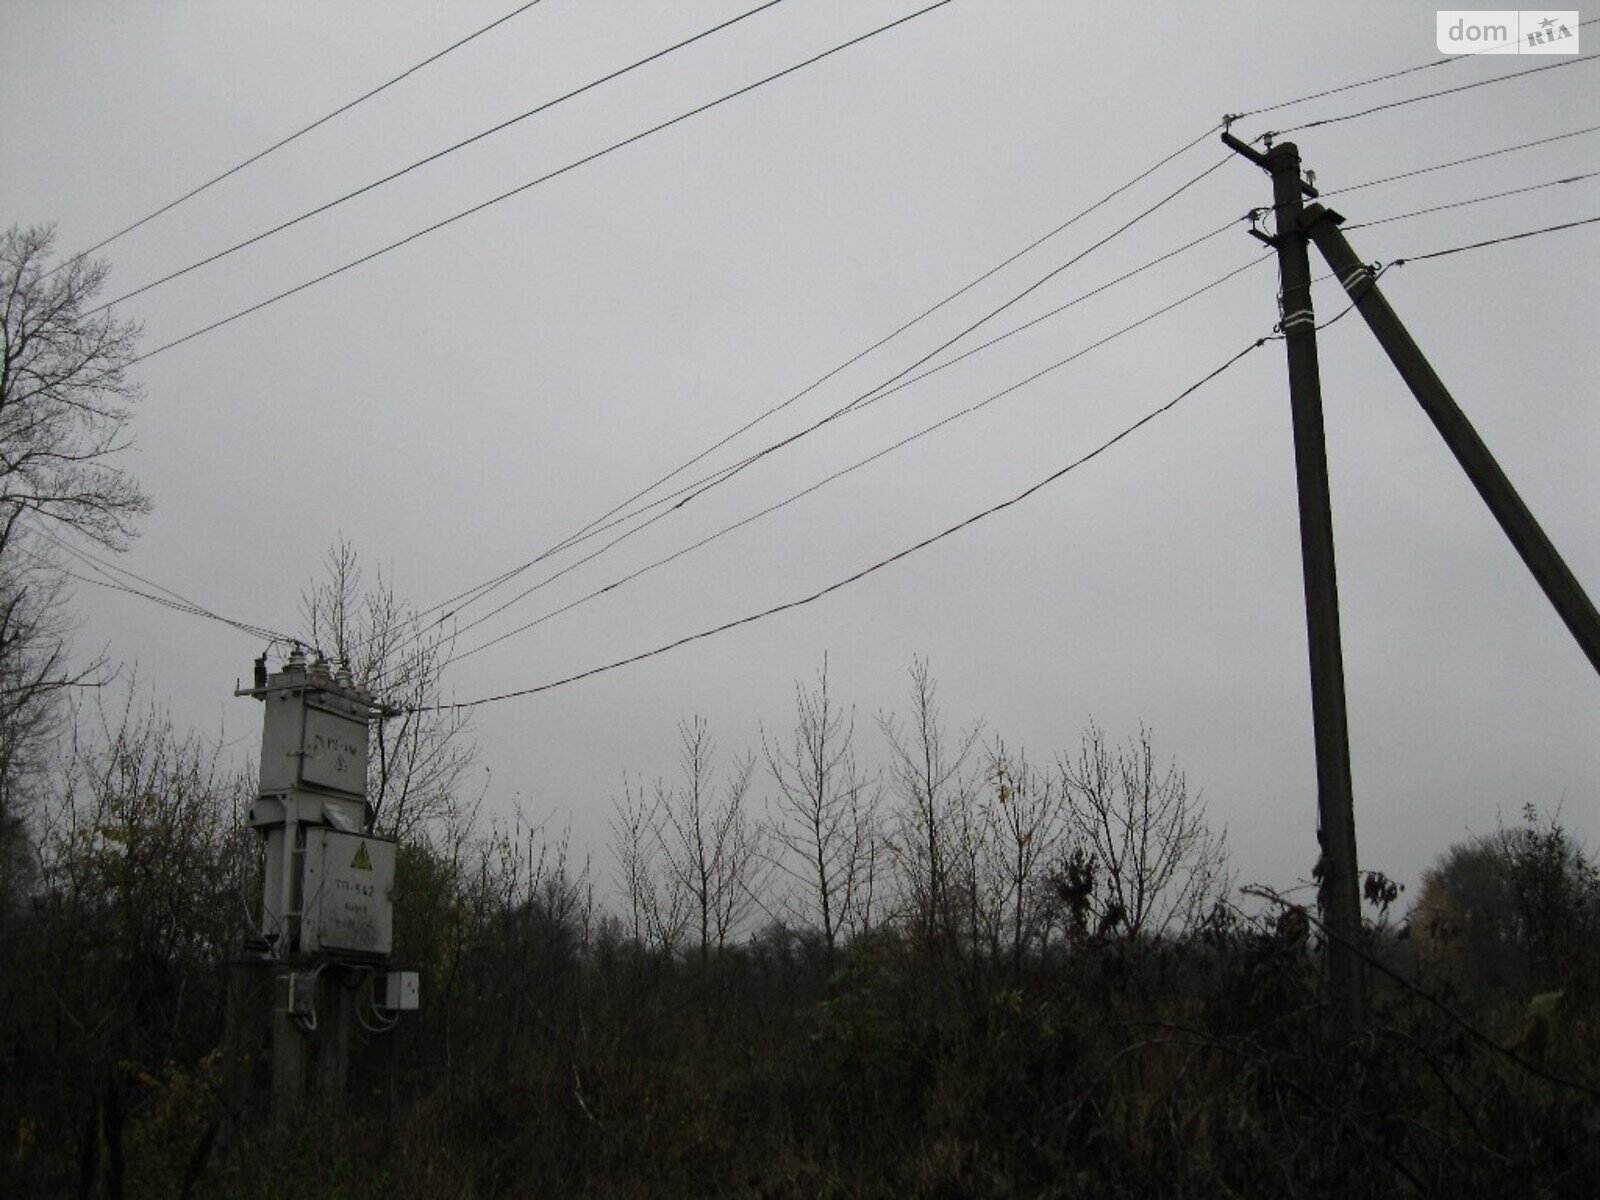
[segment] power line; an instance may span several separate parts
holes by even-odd
[[[30,524],[30,530],[55,546],[102,573],[112,571],[150,586],[185,604],[194,604],[184,596],[155,582],[119,567],[85,549],[73,545],[44,526]]]
[[[1209,137],[1218,127],[1214,126],[1160,158],[1157,162],[965,284],[826,373],[796,393],[753,418],[528,561],[478,585],[447,598],[422,611],[421,616],[444,609],[464,600],[469,604],[555,554],[663,503],[659,500],[631,515],[610,519],[760,423],[797,402],[828,381],[1093,212]],[[436,624],[450,618],[457,609],[441,615]],[[681,495],[682,491],[671,494],[669,500]]]
[[[1283,136],[1308,129],[1365,117],[1376,113],[1470,90],[1517,80],[1534,74],[1572,66],[1596,60],[1600,55],[1586,55],[1563,60],[1433,92],[1376,105],[1365,109],[1332,117],[1323,118],[1258,136],[1257,141],[1270,137]]]
[[[1455,254],[1535,237],[1545,234],[1600,223],[1600,215],[1550,226],[1422,254],[1413,255],[1393,260],[1389,265],[1396,266]]]
[[[1074,256],[1054,268],[968,326],[887,379],[821,419],[645,507],[641,512],[674,500],[673,510],[680,508],[774,452],[792,444],[866,404],[920,366],[1026,297],[1044,284],[1129,229],[1226,164],[1230,159],[1224,157]],[[432,624],[438,624],[543,559],[639,514],[635,513],[596,527],[594,521],[583,531],[549,549],[535,559],[483,586],[468,600]],[[474,627],[530,593],[525,591],[467,627]],[[650,524],[668,514],[662,513],[644,524]],[[620,538],[608,544],[600,553],[616,543]],[[581,561],[590,561],[596,554]]]
[[[880,393],[1029,295],[1129,229],[1223,166],[1229,160],[1225,157],[1190,179],[1114,230],[1052,269],[904,368],[817,421],[674,493],[657,503],[675,499],[679,508],[774,452],[796,442],[837,419],[870,403]]]
[[[446,156],[674,52],[699,41],[778,4],[784,0],[768,0],[761,5],[546,102],[414,162],[400,169],[237,243],[88,310],[88,316],[147,292],[217,261],[367,193]]]
[[[1359,81],[1326,89],[1301,96],[1296,99],[1228,115],[1228,123],[1296,106],[1303,103],[1353,90],[1455,62],[1459,58],[1443,58],[1426,62]]]
[[[408,235],[396,241],[164,344],[131,360],[130,365],[141,362],[215,330],[362,265],[421,238],[643,139],[796,72],[878,35],[949,4],[953,0],[936,0],[932,4],[833,47],[782,70],[592,153]]]
[[[252,636],[271,641],[290,642],[298,639],[267,627],[224,616],[155,581],[116,565],[80,547],[75,546],[41,525],[31,525],[32,531],[104,578],[98,579],[65,571],[68,576],[81,582],[134,595],[177,611],[222,623]],[[164,595],[143,591],[126,584],[118,576],[134,580]]]
[[[1536,191],[1552,187],[1576,183],[1595,178],[1600,175],[1598,171],[1553,180],[1463,200],[1423,208],[1404,213],[1344,226],[1346,230],[1362,229],[1428,214]]]
[[[1165,403],[1151,411],[1093,449],[1018,493],[898,552],[806,596],[691,634],[659,647],[548,683],[472,700],[410,707],[404,711],[414,713],[468,709],[544,692],[651,658],[681,647],[810,604],[862,580],[985,519],[1018,504],[1104,453],[1234,366],[1248,354],[1270,341],[1270,336],[1257,339]]]
[[[1325,89],[1302,96],[1295,99],[1230,115],[1229,121],[1236,121],[1295,106],[1303,103],[1416,73],[1468,60],[1478,55],[1455,55],[1431,60],[1356,82]],[[1491,49],[1499,49],[1518,43],[1513,41],[1502,43],[1498,47],[1480,49],[1479,55]],[[1600,21],[1599,17],[1580,22],[1580,27]]]
[[[180,613],[218,622],[259,640],[284,643],[302,641],[292,636],[264,627],[226,617],[201,607],[177,602],[163,596],[142,590],[117,582],[110,578],[98,579],[68,571],[63,571],[69,578],[109,590],[124,593],[141,598]]]
[[[1265,255],[1218,278],[1196,290],[1095,342],[1072,355],[1056,362],[975,404],[948,416],[857,462],[826,477],[822,480],[752,515],[724,527],[695,543],[633,572],[568,604],[546,613],[527,623],[453,657],[452,664],[493,646],[559,615],[610,592],[648,572],[660,566],[665,565],[773,512],[781,509],[843,476],[849,474],[954,421],[972,413],[1005,396],[1116,338],[1136,328],[1232,278],[1271,256]],[[1561,224],[1541,229],[1470,244],[1439,251],[1398,259],[1387,265],[1378,267],[1375,272],[1373,281],[1390,268],[1412,261],[1418,261],[1485,247],[1593,223],[1600,222],[1600,216],[1581,221]],[[461,632],[465,632],[480,625],[515,603],[603,553],[621,540],[639,531],[645,526],[640,526],[622,535],[595,553],[555,573],[500,607],[470,623]],[[1231,226],[1232,222],[1218,230],[1165,255],[1138,269],[1134,273],[1202,241]],[[1354,308],[1355,304],[1349,304],[1337,314],[1321,323],[1319,329],[1327,328],[1338,322]],[[961,360],[957,359],[937,366],[923,375],[900,386],[908,386]],[[1046,315],[1000,336],[987,345],[1003,340],[1053,314]],[[573,680],[565,680],[549,686],[558,686],[560,682],[569,682]],[[967,357],[978,350],[974,350],[961,357]],[[1496,197],[1481,197],[1478,199],[1487,199]],[[631,659],[624,662],[636,661]]]
[[[675,507],[681,507],[771,454],[800,440],[837,419],[871,403],[878,394],[1014,305],[1046,283],[1129,229],[1229,162],[1225,157],[1184,183],[1104,237],[1048,272],[1008,299],[892,376],[810,425],[753,453],[704,481],[703,486],[693,485]]]
[[[1216,131],[1214,126],[1212,130],[1208,130],[1180,148],[1176,151],[1159,161],[1156,165],[1140,175],[1135,177],[1135,179],[1124,185],[1103,199],[1095,205],[1090,206],[1090,208],[1079,214],[1063,225],[1058,227],[1037,240],[1029,246],[1020,251],[994,268],[989,272],[979,278],[945,299],[940,302],[927,312],[909,322],[897,330],[890,334],[888,338],[883,339],[847,362],[848,363],[842,365],[834,371],[825,376],[810,387],[806,389],[782,405],[777,406],[773,409],[770,409],[765,413],[755,419],[720,441],[710,448],[673,471],[645,489],[626,500],[622,504],[611,510],[606,514],[604,514],[589,526],[584,529],[579,531],[579,535],[584,533],[595,524],[603,521],[608,517],[613,515],[621,509],[626,507],[642,496],[647,494],[656,488],[663,482],[670,479],[695,462],[699,461],[708,454],[738,435],[743,432],[757,422],[781,408],[792,402],[808,392],[831,376],[857,360],[861,357],[875,349],[884,342],[897,335],[905,329],[910,327],[910,325],[914,324],[933,311],[947,303],[968,289],[980,282],[991,274],[1007,265],[1018,257],[1032,249],[1043,241],[1053,236],[1072,223],[1105,202],[1118,193],[1160,167],[1173,158],[1182,153],[1208,136],[1210,133]],[[287,228],[288,224],[292,224],[304,219],[306,216],[313,215],[317,212],[323,211],[334,204],[340,203],[343,199],[347,199],[359,194],[362,191],[369,190],[373,187],[379,186],[390,179],[396,178],[399,174],[403,174],[408,171],[427,162],[431,161],[451,151],[478,139],[505,127],[505,126],[532,114],[534,112],[540,111],[540,109],[535,109],[520,116],[484,132],[465,142],[460,143],[426,159],[420,161],[412,166],[405,168],[405,171],[399,172],[375,183],[368,185],[368,187],[359,190],[331,203],[302,216],[282,226],[277,227],[278,229]],[[1289,105],[1298,103],[1305,100],[1316,98],[1337,92],[1341,92],[1368,85],[1372,83],[1379,82],[1385,79],[1392,78],[1401,74],[1406,74],[1413,70],[1418,70],[1423,68],[1420,67],[1416,68],[1410,68],[1405,71],[1395,72],[1350,84],[1344,85],[1338,88],[1333,89],[1329,89],[1319,93],[1315,93],[1309,96],[1303,97],[1296,101],[1284,102],[1283,104],[1271,106],[1269,109],[1260,109],[1252,110],[1252,113],[1258,114],[1273,109],[1288,107]],[[306,284],[301,285],[301,287],[282,294],[267,301],[262,304],[246,310],[233,316],[206,328],[188,336],[192,337],[197,336],[201,333],[210,331],[210,330],[248,313],[266,305],[274,302],[278,299],[284,298],[295,291],[300,290],[322,280],[330,277],[334,274],[336,274],[348,269],[353,266],[378,255],[374,254],[365,259],[359,260],[355,263],[348,264],[340,268]],[[553,552],[569,543],[558,543],[556,547],[552,547],[550,551],[547,551],[545,555],[540,556],[531,562],[513,570],[504,575],[481,586],[481,588],[488,589],[498,585],[501,582],[511,577],[530,566],[535,562],[539,561],[548,554]],[[461,599],[473,594],[477,589],[472,589],[467,592],[461,593],[451,599],[444,601],[430,609],[425,611],[431,612],[444,607],[452,603],[457,600]],[[622,70],[595,82],[578,91],[586,90],[590,87],[596,86],[598,83],[603,82],[607,79],[614,78],[615,76],[651,60],[647,58]],[[144,358],[168,349],[182,341],[189,339],[187,337],[160,347],[141,357],[140,361]],[[181,274],[193,269],[198,266],[202,265],[206,262],[213,261],[222,255],[218,255],[211,258],[184,269],[184,271],[176,273],[175,275],[166,277],[168,279],[176,277],[176,274]],[[753,13],[758,12],[765,8],[772,6],[768,4],[759,7],[733,19],[734,21],[741,20],[746,16],[753,15]],[[688,42],[683,42],[658,53],[657,55],[651,56],[651,58],[658,57],[663,54],[668,53],[672,50],[679,48],[684,45],[688,44]],[[693,39],[689,39],[689,41],[697,40],[699,37],[703,37],[716,30],[722,28],[727,24],[734,22],[726,22],[722,25],[709,30]],[[551,104],[558,103],[560,99],[564,99],[576,94],[576,92],[572,93],[568,93],[568,95],[541,107],[542,108],[549,107]],[[395,248],[405,242],[401,242],[377,252],[379,254],[387,252],[387,250]],[[258,235],[257,237],[250,240],[252,242],[269,235],[277,230],[271,230],[266,234]],[[142,291],[147,290],[151,287],[155,286],[160,283],[165,281],[165,279],[156,281],[156,283],[148,285],[144,288],[138,290]],[[488,202],[489,203],[494,203],[506,197],[502,196]],[[424,233],[430,232],[440,226],[434,226],[429,229],[421,232]],[[468,214],[458,214],[457,218],[451,218],[452,221]],[[233,248],[236,249],[251,243],[247,242]],[[656,130],[646,131],[646,135],[636,135],[639,136],[645,136],[650,132],[655,132]],[[411,236],[413,239],[422,234],[416,234]],[[656,129],[664,128],[666,126],[658,126]],[[230,253],[230,251],[223,251],[222,254]],[[772,4],[778,2],[778,0],[772,0]],[[922,14],[917,13],[912,15],[912,17]],[[129,296],[133,295],[138,293],[128,293]],[[563,168],[563,170],[571,169],[570,165],[568,168]],[[771,79],[762,81],[767,83]],[[524,185],[524,188],[533,185]],[[939,7],[939,5],[935,5],[931,7]],[[752,86],[760,86],[760,83]],[[612,150],[619,147],[611,147]],[[126,296],[118,299],[126,299]],[[684,116],[694,115],[691,113]],[[609,151],[603,151],[600,153],[605,153]],[[476,209],[467,211],[478,211]],[[912,19],[908,16],[907,20]],[[808,64],[799,64],[803,66]],[[1430,66],[1435,64],[1426,64]],[[799,68],[790,68],[793,70]],[[726,99],[732,97],[723,97]],[[627,143],[618,143],[620,145]],[[574,166],[580,164],[571,164]],[[534,182],[543,182],[541,180]],[[913,370],[916,364],[913,364]],[[506,195],[514,194],[513,192]],[[848,45],[853,43],[845,43]],[[716,104],[722,101],[717,101]],[[694,110],[697,111],[704,111],[702,110]],[[679,120],[684,119],[680,117]],[[923,10],[924,12],[929,10]],[[867,36],[873,36],[870,34]],[[479,206],[480,208],[485,206]],[[444,222],[443,224],[450,222]],[[671,124],[672,122],[667,123]]]
[[[1255,263],[1250,263],[1225,275],[1102,338],[1088,346],[976,404],[927,427],[787,498],[731,525],[688,548],[692,550],[785,506],[919,438],[1008,394],[1234,277]],[[1236,219],[1161,255],[1045,313],[871,397],[872,404],[928,378],[1049,319],[1104,291],[1212,238],[1239,223]],[[675,505],[619,534],[595,551],[559,569],[451,634],[455,638],[477,627],[667,517],[679,506]],[[624,517],[599,526],[561,545],[568,549],[721,477],[724,472],[715,472]],[[645,572],[639,571],[584,598],[590,600]],[[558,614],[551,613],[511,632],[518,633]],[[686,550],[652,564],[646,571],[683,555]],[[451,658],[453,662],[487,647],[481,646]],[[555,552],[550,550],[539,561]],[[576,604],[557,611],[565,612]]]
[[[73,258],[82,258],[99,250],[242,170],[407,78],[418,71],[535,6],[541,0],[530,0],[519,7],[432,55],[385,82],[337,108],[210,179],[78,254]]]
[[[1271,256],[1265,255],[1229,272],[1140,318],[1125,325],[1067,357],[1063,358],[973,405],[941,420],[848,467],[841,470],[781,502],[724,528],[690,549],[717,538],[790,503],[845,475],[849,474],[959,418],[970,414],[1071,362],[1164,314],[1231,279]],[[621,534],[594,552],[564,567],[456,631],[457,636],[479,626],[527,597],[602,555],[621,542],[642,531],[670,514],[664,512]],[[872,403],[939,372],[976,353],[1027,329],[1072,306],[1095,293],[1089,293],[1051,312],[1015,328],[960,356],[932,368],[920,375],[899,384],[892,390],[872,397]],[[452,661],[456,661],[487,647],[480,646],[472,650],[456,655]],[[656,567],[682,555],[681,551],[669,558],[651,565]],[[598,595],[613,589],[618,584],[611,584],[593,595]],[[531,628],[546,618],[541,618],[521,628]],[[1230,222],[1221,229],[1229,228],[1236,222]],[[1198,244],[1202,237],[1189,245]],[[1172,257],[1170,253],[1161,258]],[[520,628],[511,632],[522,632]]]
[[[1324,198],[1370,187],[1405,179],[1552,143],[1600,131],[1600,124],[1526,142],[1445,162],[1322,192]]]
[[[720,538],[784,508],[844,476],[849,475],[930,434],[976,412],[1213,289],[1272,257],[1269,252],[1239,267],[1004,388],[905,437],[771,505],[722,528],[704,538],[535,619],[452,657],[452,665],[610,592],[660,566],[666,565]],[[645,528],[640,526],[620,536],[600,550],[550,576],[507,603],[462,628],[457,636],[483,623],[526,596],[605,552],[618,542]],[[945,362],[916,378],[920,380],[951,365]],[[1023,326],[994,340],[1000,340],[1029,326]]]

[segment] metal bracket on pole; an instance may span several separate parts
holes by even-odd
[[[1225,130],[1221,135],[1222,142],[1235,152],[1246,158],[1271,175],[1273,167],[1267,155],[1262,153]],[[1304,196],[1315,200],[1320,194],[1312,183],[1302,178],[1299,182],[1299,187]]]

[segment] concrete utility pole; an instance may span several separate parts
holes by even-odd
[[[1263,154],[1225,132],[1223,142],[1270,173],[1273,181],[1276,235],[1270,239],[1278,254],[1282,295],[1280,325],[1286,344],[1296,464],[1318,786],[1320,861],[1319,903],[1328,936],[1327,957],[1332,1004],[1332,1033],[1341,1043],[1355,1038],[1363,1027],[1365,1003],[1359,948],[1360,900],[1334,546],[1315,322],[1302,192],[1314,197],[1316,190],[1302,180],[1299,154],[1295,143],[1281,143]]]
[[[1359,259],[1339,227],[1342,217],[1316,203],[1305,209],[1305,227],[1397,369],[1433,423],[1596,670],[1600,672],[1600,614],[1455,401],[1377,287],[1373,272]]]

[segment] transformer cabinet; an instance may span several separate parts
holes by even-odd
[[[373,833],[374,810],[367,799],[368,735],[371,723],[386,715],[374,696],[320,656],[311,662],[297,645],[277,673],[268,673],[265,655],[256,661],[252,686],[235,692],[264,702],[259,791],[247,818],[262,838],[261,906],[258,931],[231,978],[228,1034],[229,1090],[238,1110],[253,1108],[251,1101],[270,1086],[273,1110],[280,1121],[299,1106],[314,1083],[326,1103],[343,1100],[355,1024],[372,1035],[392,1028],[400,1012],[418,1007],[417,974],[390,970],[396,844]]]

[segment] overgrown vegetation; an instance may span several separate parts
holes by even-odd
[[[1318,915],[1261,887],[1239,891],[1181,773],[1163,766],[1146,731],[1118,747],[1096,728],[1048,768],[997,740],[945,728],[925,664],[912,671],[911,718],[884,720],[896,769],[880,779],[843,754],[856,747],[822,677],[800,691],[794,753],[768,748],[765,779],[742,757],[720,774],[705,723],[685,721],[679,777],[617,802],[614,907],[596,898],[608,882],[559,837],[518,817],[479,830],[447,818],[406,840],[400,859],[397,950],[424,973],[425,1008],[359,1055],[351,1101],[270,1133],[240,1126],[222,1103],[215,1053],[223,1022],[222,963],[246,932],[254,858],[236,820],[247,786],[156,717],[127,712],[74,749],[69,790],[40,848],[38,880],[7,909],[3,1008],[7,1193],[166,1196],[995,1196],[1591,1194],[1600,1126],[1594,994],[1600,875],[1558,822],[1529,809],[1525,822],[1450,849],[1428,875],[1409,919],[1394,916],[1399,890],[1377,875],[1368,880],[1371,1029],[1356,1045],[1332,1046],[1324,1034]]]

